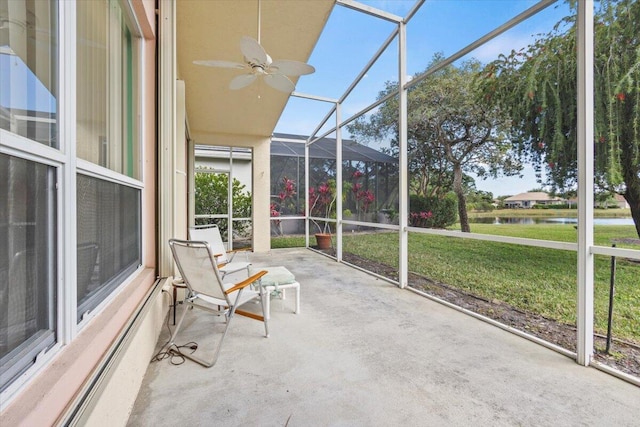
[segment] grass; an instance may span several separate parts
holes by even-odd
[[[410,271],[467,291],[487,299],[503,301],[519,309],[537,313],[549,318],[576,325],[576,304],[577,256],[576,252],[451,237],[410,233],[408,254]],[[640,343],[640,264],[619,258],[617,265],[613,328],[615,337]],[[344,250],[373,261],[398,267],[398,233],[369,233],[343,236]],[[575,242],[577,233],[573,226],[560,224],[510,225],[472,224],[472,232],[567,242]],[[596,256],[595,261],[594,307],[596,332],[606,334],[611,257]],[[638,238],[633,226],[595,226],[595,244],[609,247],[614,238]],[[272,247],[304,246],[304,237],[272,238]],[[638,245],[617,245],[638,249]]]
[[[305,247],[305,240],[304,236],[295,235],[293,236],[285,236],[271,237],[271,248],[274,249],[284,248]]]
[[[576,325],[576,304],[577,256],[575,252],[450,237],[411,233],[409,237],[409,270],[488,299],[503,301],[519,309],[537,313],[549,318]],[[616,299],[614,305],[614,336],[640,343],[640,264],[618,259],[616,275]],[[495,234],[570,242],[574,241],[575,229],[569,225],[520,225],[498,226],[487,224],[474,224],[474,233]],[[393,233],[378,233],[345,238],[345,245],[350,251],[373,261],[396,265],[398,261],[397,251],[385,251],[391,245],[397,246],[397,235]],[[610,268],[610,257],[597,256],[595,260],[594,310],[596,332],[606,333]],[[608,246],[612,237],[637,237],[633,226],[596,226],[596,243]]]

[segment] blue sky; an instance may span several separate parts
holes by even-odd
[[[428,0],[407,26],[407,71],[409,76],[423,71],[436,52],[451,55],[538,2],[531,0]],[[301,77],[296,88],[298,92],[334,98],[340,97],[395,28],[393,23],[336,5],[309,61],[317,70],[314,74]],[[468,55],[485,62],[495,59],[497,55],[527,46],[533,41],[536,34],[548,32],[559,19],[567,13],[567,6],[562,2],[548,8]],[[395,40],[343,104],[342,119],[350,117],[372,103],[386,81],[397,81],[397,45]],[[34,103],[40,111],[55,111],[55,103],[45,87],[29,73],[25,73],[26,66],[14,55],[0,54],[0,69],[7,70],[14,68],[17,76],[32,76],[25,81],[16,83],[19,88],[30,88],[31,97],[11,96],[7,78],[0,82],[0,104],[17,108],[31,108]],[[313,131],[330,108],[330,104],[291,97],[275,131],[308,135]],[[494,196],[515,194],[541,186],[536,182],[532,167],[525,167],[524,177],[506,177],[493,180],[476,180],[477,189],[493,192]],[[415,4],[415,0],[360,0],[365,4],[404,17]],[[383,141],[369,146],[378,150],[389,143]],[[321,132],[336,125],[333,117]],[[20,100],[25,105],[17,105]]]
[[[407,27],[407,74],[411,76],[424,70],[435,53],[442,52],[448,57],[535,4],[538,1],[524,0],[427,0]],[[334,98],[340,97],[387,38],[394,28],[394,24],[336,5],[309,61],[316,69],[316,73],[301,77],[296,88],[298,92]],[[567,14],[567,6],[561,2],[551,6],[471,53],[467,58],[473,57],[483,62],[489,62],[501,54],[530,45],[537,34],[549,32],[558,20]],[[345,102],[343,107],[342,120],[350,117],[372,103],[386,81],[397,81],[397,45],[395,40]],[[291,98],[275,131],[310,135],[330,108],[330,104],[314,101]],[[477,189],[493,192],[494,196],[515,194],[538,187],[532,167],[526,167],[523,177],[500,178],[496,180],[476,180]],[[414,0],[363,0],[364,4],[404,17],[414,4]],[[336,124],[332,117],[330,126],[324,126],[327,130]],[[370,145],[374,148],[382,148],[386,142],[381,142],[378,146]]]

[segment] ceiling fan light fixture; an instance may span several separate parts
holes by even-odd
[[[295,77],[315,73],[315,68],[308,64],[293,60],[273,60],[258,41],[249,36],[243,36],[240,42],[240,50],[243,55],[244,63],[221,60],[197,60],[192,62],[197,65],[231,69],[244,69],[247,73],[234,77],[230,83],[229,88],[233,90],[241,89],[251,84],[259,77],[263,78],[266,84],[279,91],[287,93],[293,92],[295,86],[289,77]],[[258,40],[260,39],[260,3],[258,3]]]

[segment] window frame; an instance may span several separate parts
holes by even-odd
[[[146,113],[144,104],[145,92],[145,71],[149,71],[152,79],[155,71],[145,69],[146,44],[132,6],[128,0],[105,0],[109,5],[117,4],[122,10],[122,24],[128,28],[131,38],[133,93],[129,94],[133,106],[130,116],[134,129],[130,130],[137,139],[137,179],[127,176],[126,169],[119,173],[78,158],[76,151],[76,109],[77,105],[76,68],[77,19],[76,2],[56,2],[55,15],[51,19],[57,19],[56,31],[57,45],[52,51],[57,57],[56,137],[59,145],[54,148],[0,128],[0,153],[31,161],[54,168],[56,193],[55,219],[49,231],[56,234],[56,263],[57,273],[53,284],[55,299],[52,308],[55,318],[54,343],[45,350],[39,352],[32,363],[17,377],[7,384],[0,394],[0,410],[4,410],[15,396],[41,371],[46,368],[65,346],[74,340],[83,329],[111,303],[132,282],[137,279],[144,268],[145,254],[148,250],[144,236],[145,228],[145,173],[144,124],[141,119]],[[77,205],[77,173],[136,189],[139,195],[139,227],[140,265],[111,290],[93,310],[79,322],[76,321],[77,309],[77,226],[75,216]]]
[[[141,182],[133,180],[128,177],[120,175],[110,170],[86,161],[81,161],[84,166],[92,166],[87,170],[82,169],[78,166],[76,169],[76,183],[77,181],[77,175],[81,175],[99,180],[101,181],[123,186],[137,190],[139,198],[138,209],[139,207],[138,215],[140,227],[138,231],[140,243],[140,264],[131,272],[127,274],[128,269],[117,274],[110,282],[122,279],[119,284],[111,286],[108,282],[102,285],[95,296],[89,299],[93,302],[100,297],[104,298],[90,310],[82,314],[78,314],[79,307],[77,303],[77,280],[74,279],[74,299],[72,302],[74,306],[74,310],[73,317],[78,316],[80,320],[75,321],[79,331],[87,324],[116,298],[127,283],[134,279],[143,268],[142,262],[144,254],[142,233],[143,227],[142,202],[142,196],[144,187]],[[77,199],[74,205],[74,217],[77,207]],[[95,168],[101,169],[101,173],[96,173]],[[77,271],[74,271],[74,278],[77,276]],[[77,262],[77,248],[76,250],[75,257]]]
[[[142,33],[129,2],[121,0],[105,0],[111,8],[115,3],[120,7],[122,19],[121,24],[127,27],[131,36],[131,47],[133,58],[134,93],[132,98],[135,108],[129,113],[132,117],[135,125],[134,136],[138,141],[137,147],[138,175],[141,179],[137,179],[126,175],[126,169],[122,173],[90,161],[82,159],[76,155],[75,147],[77,143],[76,132],[77,124],[75,114],[73,122],[69,130],[73,132],[73,139],[74,147],[73,154],[75,165],[73,180],[73,204],[69,208],[74,218],[73,231],[74,235],[73,250],[74,265],[73,274],[73,291],[67,304],[71,309],[69,316],[74,331],[72,337],[78,334],[93,318],[101,313],[120,293],[123,288],[140,273],[143,268],[143,262],[145,251],[143,204],[144,194],[144,164],[143,133],[139,118],[144,116],[143,106],[144,56],[144,46]],[[140,245],[140,265],[109,292],[105,295],[104,299],[91,310],[83,315],[78,316],[77,289],[76,277],[77,273],[77,224],[75,220],[75,213],[77,209],[76,191],[77,191],[77,174],[133,188],[139,191],[139,209],[140,227],[139,231]],[[108,114],[107,133],[115,131],[114,124],[110,121],[117,117],[118,124],[122,124],[123,116]],[[121,80],[121,74],[124,70],[120,67],[117,73],[109,72],[107,76],[108,84],[112,85],[113,73],[118,75],[117,79]],[[74,19],[73,26],[74,37],[71,43],[74,50],[77,42],[76,30],[77,24]],[[74,83],[73,104],[77,104],[76,92],[77,88]],[[76,68],[75,61],[71,61],[68,66]],[[126,58],[119,62],[122,65],[126,63]],[[113,34],[108,34],[106,38],[112,38]],[[110,98],[107,104],[112,103]],[[77,315],[80,319],[76,321]]]
[[[48,316],[54,318],[49,324],[53,328],[52,333],[53,343],[47,344],[50,337],[46,332],[39,331],[34,335],[26,339],[7,355],[15,354],[10,359],[33,359],[33,363],[15,364],[4,374],[13,379],[6,384],[0,384],[4,388],[0,394],[0,409],[4,409],[5,396],[10,396],[22,386],[32,375],[40,370],[57,352],[62,346],[60,339],[61,313],[59,309],[61,297],[60,279],[62,262],[61,241],[59,230],[60,217],[62,213],[59,186],[62,166],[61,162],[24,151],[33,144],[43,147],[51,151],[57,151],[57,149],[51,148],[16,134],[0,129],[8,138],[0,140],[0,154],[7,155],[22,160],[45,166],[52,169],[52,178],[55,188],[55,203],[50,212],[53,217],[47,232],[51,240],[51,234],[56,234],[55,250],[56,274],[47,285],[51,287],[48,298]],[[4,143],[12,143],[16,146],[10,147]]]

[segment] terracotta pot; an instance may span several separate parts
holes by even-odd
[[[320,249],[327,249],[331,248],[331,234],[321,233],[316,233],[315,236],[317,244],[317,248]]]

